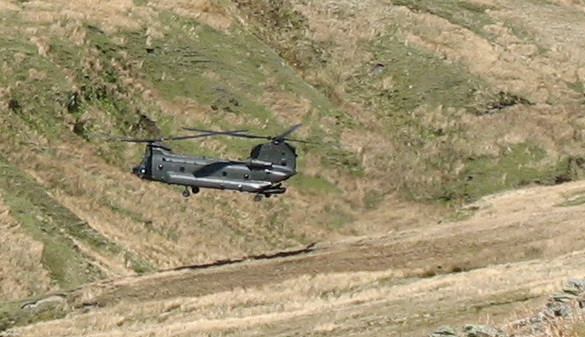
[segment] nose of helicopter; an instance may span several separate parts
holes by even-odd
[[[145,175],[146,171],[145,167],[141,165],[139,165],[132,168],[132,173],[137,176],[141,178]]]

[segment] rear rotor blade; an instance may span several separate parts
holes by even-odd
[[[299,143],[308,144],[322,145],[322,143],[318,142],[302,140],[286,138],[280,138],[277,140],[283,140],[289,142],[295,142]]]
[[[295,131],[303,125],[301,124],[297,124],[295,125],[294,125],[289,129],[281,134],[281,135],[274,137],[276,139],[286,139],[286,137],[290,134]]]

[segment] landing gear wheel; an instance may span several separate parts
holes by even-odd
[[[191,194],[187,188],[185,188],[185,191],[184,189],[182,193],[183,197],[185,197],[186,198],[190,196],[190,194]]]
[[[256,202],[260,202],[262,200],[262,196],[261,194],[257,194],[255,195],[253,200]]]
[[[200,192],[200,188],[196,186],[192,186],[191,191],[194,194],[196,194]]]
[[[271,196],[272,195],[267,193],[263,195],[267,198],[270,198]]]

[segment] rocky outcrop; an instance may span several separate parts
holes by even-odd
[[[429,337],[458,337],[462,336],[469,337],[508,337],[509,335],[501,329],[494,327],[486,325],[474,325],[470,324],[464,326],[462,332],[458,333],[457,329],[451,326],[445,326],[441,327],[433,332],[429,334]]]
[[[552,295],[548,300],[544,308],[531,317],[514,321],[501,328],[485,325],[477,325],[471,324],[465,325],[462,329],[458,329],[452,326],[443,326],[430,333],[427,337],[529,337],[562,336],[564,331],[570,330],[572,325],[576,322],[583,321],[585,313],[585,279],[569,280],[567,284],[562,288],[562,292]]]

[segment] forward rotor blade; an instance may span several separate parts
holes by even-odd
[[[113,141],[134,142],[145,142],[154,141],[156,140],[143,139],[135,138],[131,138],[119,136],[102,134],[90,134],[89,137],[94,138],[96,138],[108,141]]]
[[[221,133],[231,136],[254,139],[265,139],[272,140],[273,138],[274,137],[266,136],[255,135],[240,133]],[[206,130],[202,129],[194,128],[183,127],[183,129],[188,131],[207,132],[215,132],[217,131]]]
[[[168,138],[163,139],[166,140],[179,140],[184,139],[199,138],[218,135],[238,135],[244,132],[246,132],[249,130],[239,130],[221,131],[217,131],[206,130],[200,132],[204,132],[202,134],[194,135],[179,136]]]
[[[208,130],[204,129],[194,128],[183,127],[182,129],[189,131],[193,131],[202,132],[208,134],[225,134],[240,133],[250,131],[248,130],[236,130],[222,131]]]
[[[310,143],[312,142],[285,138],[290,134],[300,128],[302,124],[296,124],[281,134],[277,136],[268,136],[248,134],[232,134],[230,135],[243,138],[256,139],[279,140],[284,140],[305,143]],[[185,127],[182,129],[190,131],[207,132],[217,132],[215,131],[207,130],[195,128],[189,128]]]
[[[206,137],[218,135],[237,135],[242,132],[246,132],[248,130],[235,130],[231,131],[208,131],[204,133],[195,135],[190,135],[170,137],[150,138],[133,138],[112,136],[102,135],[96,135],[97,137],[108,140],[113,140],[125,142],[143,143],[147,143],[169,141],[180,140],[201,138]]]

